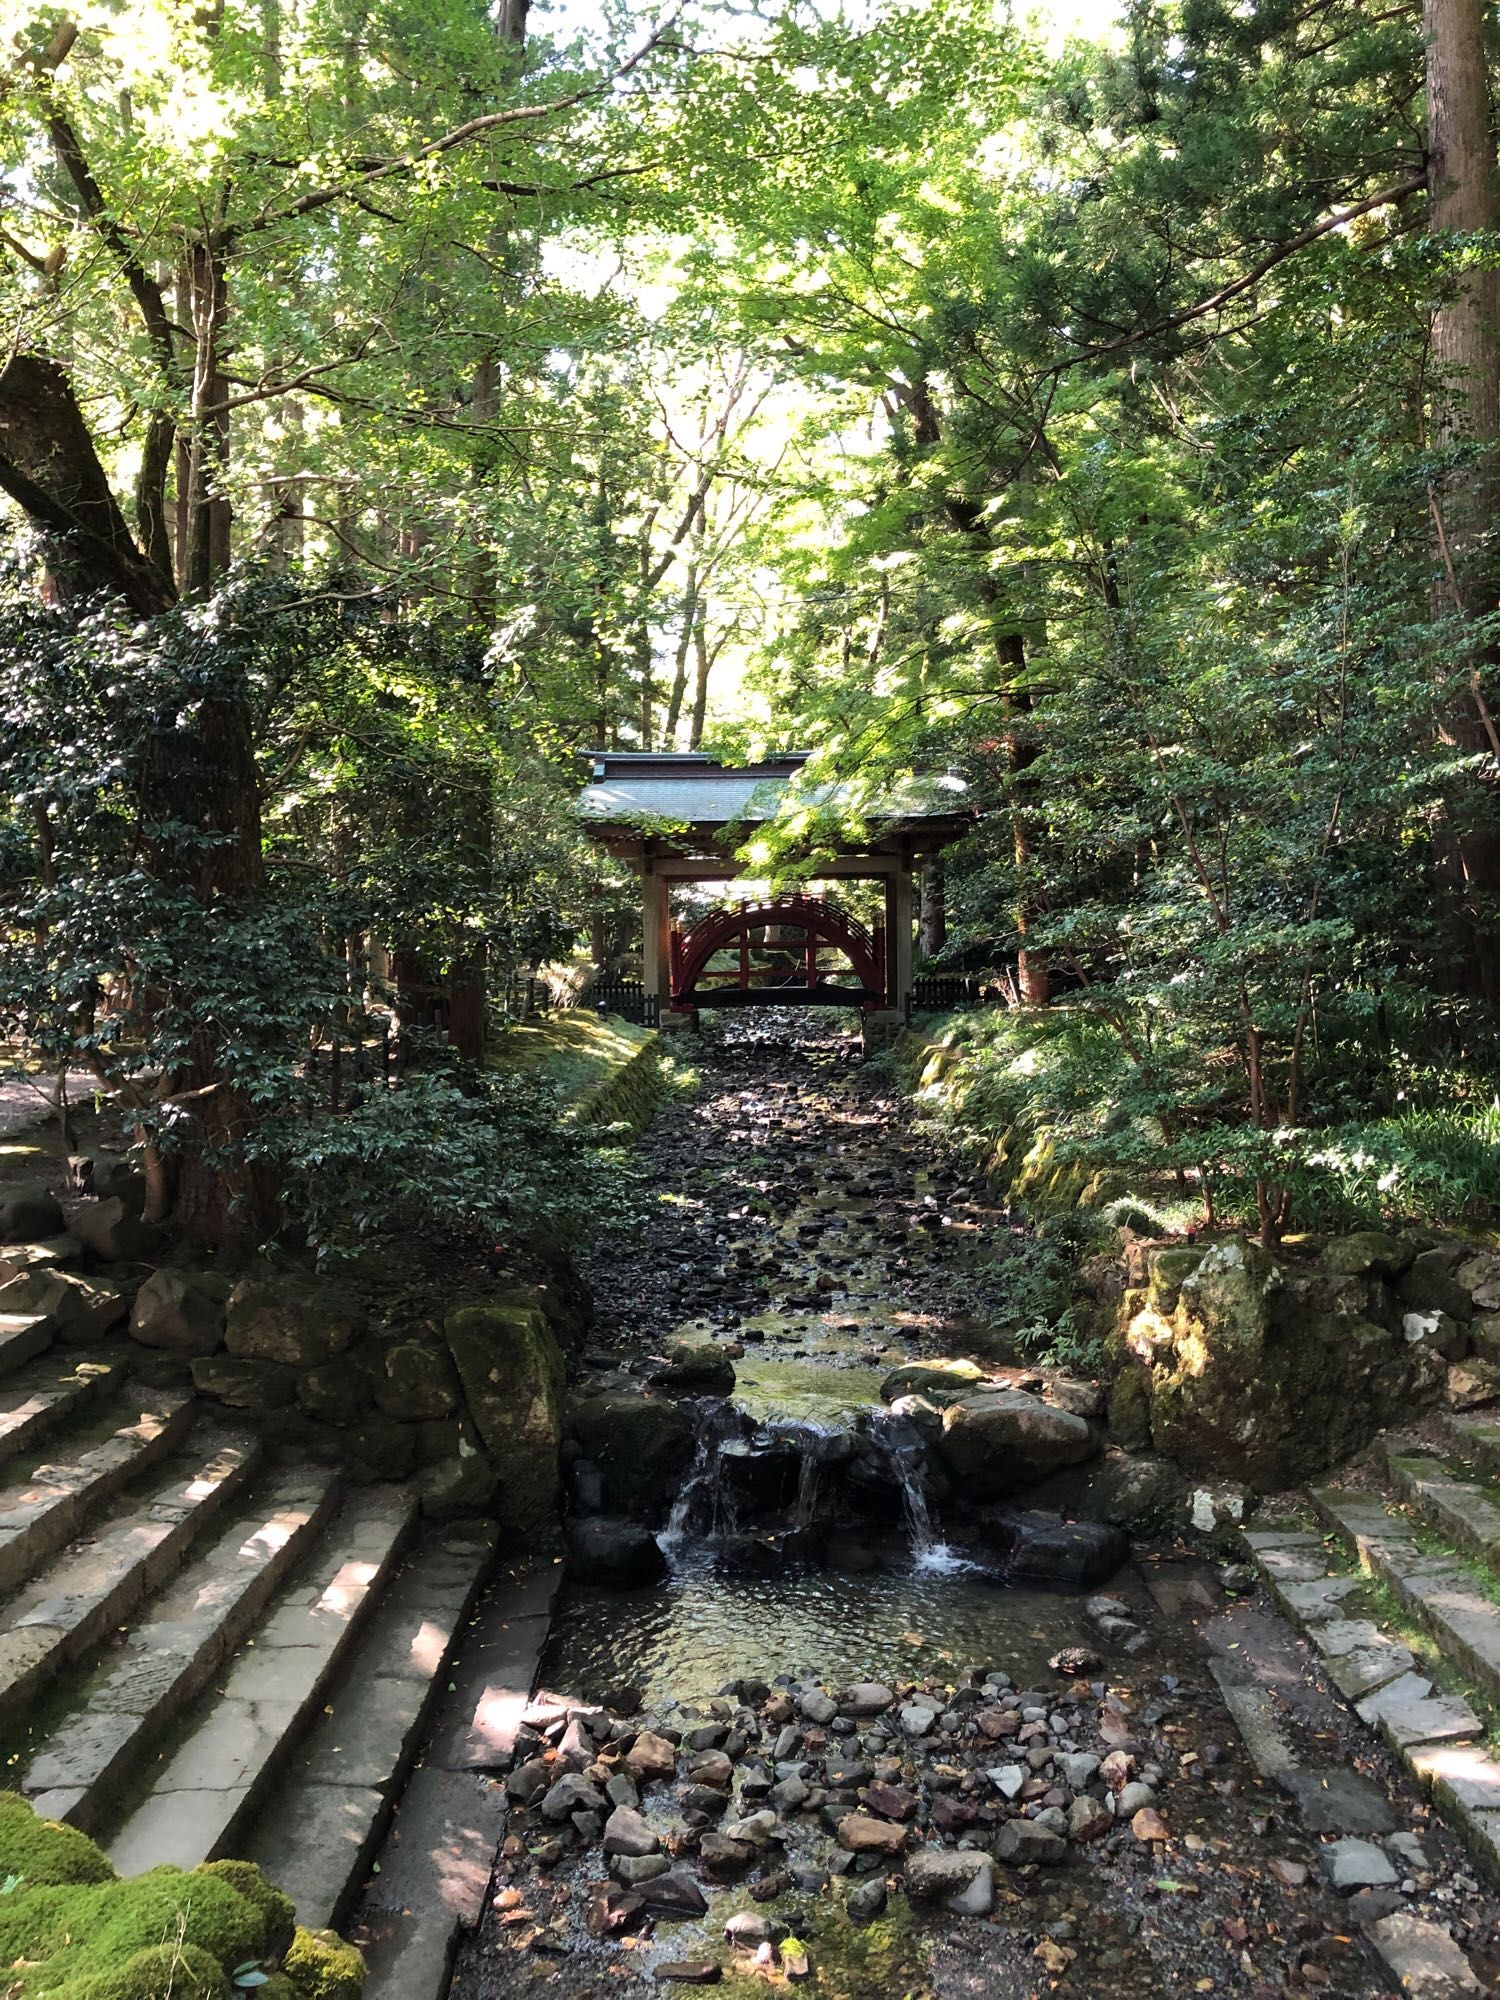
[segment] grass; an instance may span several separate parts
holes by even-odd
[[[579,1102],[603,1085],[650,1042],[653,1031],[612,1016],[602,1018],[581,1008],[558,1013],[539,1021],[509,1026],[498,1040],[489,1064],[492,1068],[539,1079],[552,1084],[569,1104]]]

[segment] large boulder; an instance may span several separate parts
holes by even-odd
[[[1413,1261],[1415,1249],[1411,1243],[1382,1231],[1366,1230],[1333,1239],[1324,1246],[1318,1262],[1331,1273],[1352,1276],[1370,1275],[1388,1279],[1398,1277]]]
[[[503,1525],[526,1537],[548,1541],[556,1537],[559,1511],[559,1461],[565,1364],[545,1313],[534,1297],[521,1293],[495,1299],[462,1303],[446,1313],[444,1332],[471,1419],[502,1483],[498,1514]]]
[[[604,1503],[609,1511],[649,1520],[663,1518],[667,1504],[691,1458],[694,1446],[694,1422],[688,1409],[673,1401],[629,1391],[609,1391],[580,1400],[570,1409],[570,1425],[584,1457],[598,1466],[602,1478]]]
[[[578,1580],[621,1588],[633,1588],[655,1583],[667,1572],[667,1561],[652,1533],[638,1523],[617,1518],[594,1517],[574,1522],[569,1530],[569,1574]]]
[[[0,1196],[0,1242],[36,1242],[61,1235],[66,1227],[63,1211],[55,1196],[44,1187],[28,1187]]]
[[[50,1321],[53,1338],[67,1345],[88,1345],[126,1316],[127,1301],[120,1288],[105,1280],[85,1278],[67,1270],[42,1266],[0,1286],[0,1313],[42,1317]]]
[[[1157,1533],[1176,1525],[1186,1516],[1190,1481],[1178,1466],[1166,1458],[1111,1448],[1098,1461],[1081,1464],[1050,1476],[1028,1492],[1028,1500],[1040,1507],[1086,1522],[1102,1522],[1137,1533]]]
[[[1124,1296],[1116,1325],[1119,1368],[1110,1398],[1110,1434],[1117,1443],[1166,1455],[1185,1468],[1267,1491],[1296,1482],[1359,1451],[1381,1426],[1437,1397],[1445,1376],[1444,1342],[1414,1336],[1416,1300],[1402,1311],[1377,1267],[1401,1262],[1407,1247],[1373,1232],[1341,1240],[1331,1264],[1291,1263],[1284,1271],[1266,1250],[1236,1237],[1217,1244],[1174,1287],[1148,1284]],[[1419,1254],[1399,1284],[1402,1298],[1425,1259]],[[1425,1315],[1441,1331],[1440,1312],[1434,1306]]]
[[[143,1221],[137,1209],[117,1195],[106,1199],[86,1201],[78,1206],[72,1221],[72,1232],[85,1247],[101,1260],[112,1262],[137,1261],[148,1257],[160,1246],[163,1232],[157,1225]]]
[[[215,1273],[164,1267],[151,1274],[138,1292],[130,1319],[130,1333],[140,1344],[189,1356],[204,1356],[214,1353],[223,1344],[227,1304],[233,1281]]]
[[[290,1369],[274,1362],[215,1354],[193,1358],[191,1364],[192,1380],[200,1394],[235,1409],[255,1413],[283,1408],[295,1401],[296,1377]]]
[[[343,1353],[366,1328],[366,1316],[360,1307],[335,1289],[300,1280],[243,1279],[233,1288],[227,1306],[225,1345],[236,1359],[269,1361],[293,1368],[306,1368],[324,1363]]]
[[[416,1482],[423,1516],[440,1521],[492,1514],[497,1490],[496,1475],[487,1455],[461,1439],[458,1450],[452,1455],[421,1466]]]
[[[1003,1497],[1049,1473],[1092,1456],[1099,1447],[1088,1422],[1021,1390],[989,1392],[947,1406],[939,1452],[959,1498],[975,1501]]]
[[[1004,1552],[1008,1577],[1018,1581],[1056,1581],[1089,1588],[1110,1578],[1129,1557],[1129,1540],[1121,1528],[1097,1521],[1068,1521],[1059,1515],[1031,1509],[1003,1509],[986,1521],[987,1536]]]
[[[1458,1267],[1467,1264],[1470,1245],[1456,1243],[1437,1246],[1417,1255],[1396,1286],[1397,1296],[1406,1309],[1425,1314],[1441,1312],[1456,1320],[1467,1322],[1474,1314],[1474,1302],[1470,1290],[1457,1278]]]
[[[385,1414],[405,1422],[422,1422],[444,1418],[460,1408],[463,1392],[449,1353],[414,1339],[395,1343],[385,1348],[372,1384],[375,1404]]]

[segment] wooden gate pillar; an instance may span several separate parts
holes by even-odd
[[[670,1005],[670,937],[669,886],[666,878],[655,873],[648,858],[642,876],[643,991],[648,995],[657,994],[664,1009]]]
[[[904,1013],[913,989],[913,960],[914,884],[910,867],[904,857],[895,873],[886,878],[887,1007],[900,1014]]]

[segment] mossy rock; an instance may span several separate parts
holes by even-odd
[[[296,1928],[296,1909],[293,1900],[267,1880],[259,1867],[247,1860],[225,1859],[204,1864],[193,1873],[226,1882],[260,1913],[263,1925],[261,1952],[268,1958],[280,1960],[289,1947]]]
[[[359,1951],[332,1931],[299,1928],[285,1957],[283,1968],[300,2000],[360,2000],[364,1985],[365,1967]]]
[[[296,1392],[299,1404],[312,1418],[335,1426],[343,1426],[356,1420],[371,1407],[373,1400],[372,1370],[362,1353],[350,1352],[331,1362],[318,1364],[299,1373],[296,1379]]]
[[[58,1822],[40,1818],[27,1800],[15,1793],[0,1792],[0,1876],[20,1876],[28,1889],[103,1883],[116,1880],[116,1873],[106,1854],[81,1831]]]
[[[24,1885],[0,1903],[0,1964],[29,1963],[21,1993],[29,2000],[93,1991],[85,1982],[125,1974],[137,1960],[160,1948],[164,1939],[176,1939],[208,1956],[222,1982],[224,1970],[262,1956],[265,1922],[262,1911],[225,1881],[164,1866],[132,1879],[26,1890]],[[120,1990],[131,2000],[149,2000],[156,1988],[126,1985]]]
[[[694,1451],[694,1423],[688,1408],[665,1397],[649,1397],[628,1390],[606,1392],[580,1400],[570,1410],[570,1423],[583,1455],[601,1467],[606,1511],[646,1520],[660,1517]]]
[[[46,1992],[49,2000],[226,2000],[234,1991],[224,1970],[210,1954],[191,1944],[161,1944],[136,1954],[121,1964],[67,1981],[64,1985],[43,1989],[26,1982],[25,1994]]]
[[[1201,1249],[1187,1247],[1173,1247],[1158,1251],[1151,1257],[1147,1289],[1148,1303],[1163,1314],[1174,1311],[1180,1296],[1183,1283],[1196,1272],[1206,1253]]]
[[[889,1404],[906,1397],[916,1396],[938,1406],[962,1400],[984,1380],[984,1370],[971,1360],[959,1358],[905,1364],[888,1375],[882,1383],[880,1393],[883,1401]]]
[[[1320,1252],[1320,1261],[1324,1269],[1336,1274],[1355,1276],[1373,1275],[1385,1278],[1396,1278],[1411,1264],[1415,1253],[1413,1245],[1384,1231],[1366,1230],[1330,1240]]]
[[[503,1487],[497,1515],[502,1524],[537,1543],[555,1539],[558,1526],[559,1455],[565,1363],[545,1314],[533,1294],[521,1291],[490,1300],[466,1302],[449,1310],[444,1323],[446,1339],[462,1385],[468,1414]]]
[[[460,1407],[463,1392],[448,1353],[419,1341],[411,1340],[388,1345],[381,1357],[381,1368],[374,1381],[374,1396],[377,1407],[388,1416],[407,1423],[427,1422],[448,1416]]]

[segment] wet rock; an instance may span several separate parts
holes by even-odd
[[[990,1855],[978,1851],[929,1848],[912,1853],[906,1864],[904,1882],[907,1895],[915,1900],[946,1903],[970,1890],[978,1877],[984,1879],[983,1907],[965,1913],[978,1915],[987,1914],[993,1903],[993,1864]]]
[[[640,1812],[628,1806],[617,1806],[604,1824],[603,1842],[605,1853],[638,1856],[654,1854],[660,1849],[660,1841]]]
[[[656,1965],[652,1976],[658,1983],[677,1983],[699,1985],[719,1984],[722,1969],[716,1964],[708,1961],[669,1961]]]
[[[877,1918],[884,1912],[887,1902],[887,1888],[884,1880],[879,1877],[872,1877],[851,1887],[847,1895],[845,1906],[849,1915],[857,1921],[868,1922]]]
[[[882,1381],[880,1392],[883,1401],[890,1405],[909,1397],[919,1398],[939,1408],[970,1395],[984,1379],[984,1371],[973,1361],[958,1359],[911,1363],[896,1369]]]
[[[1101,1802],[1085,1794],[1075,1798],[1067,1810],[1067,1822],[1068,1838],[1074,1843],[1085,1844],[1102,1838],[1112,1830],[1116,1820]]]
[[[856,1855],[864,1853],[898,1854],[905,1848],[908,1836],[906,1827],[859,1813],[850,1813],[839,1819],[837,1835],[841,1845]]]
[[[650,1852],[639,1854],[616,1852],[609,1862],[611,1875],[629,1887],[639,1887],[666,1873],[672,1866],[669,1857],[663,1854]]]
[[[732,1879],[749,1866],[756,1856],[757,1850],[754,1845],[717,1833],[704,1833],[699,1844],[699,1859],[704,1872],[714,1879]]]
[[[843,1715],[860,1718],[881,1714],[895,1702],[895,1694],[891,1688],[879,1682],[862,1682],[842,1690],[838,1697],[838,1710]]]
[[[1036,1510],[1005,1509],[986,1522],[986,1533],[1004,1552],[1008,1576],[1016,1580],[1060,1581],[1087,1588],[1112,1576],[1128,1558],[1130,1543],[1122,1530],[1101,1522],[1065,1521],[1061,1517]]]
[[[497,1515],[505,1528],[543,1539],[555,1533],[565,1364],[556,1336],[534,1293],[524,1292],[452,1307],[443,1320],[444,1339],[462,1387],[464,1404],[490,1459],[504,1474]],[[626,1514],[636,1511],[629,1501],[605,1493],[610,1508]]]
[[[596,1787],[580,1774],[569,1773],[555,1781],[542,1800],[540,1809],[544,1819],[556,1824],[569,1820],[575,1811],[593,1812],[603,1815],[606,1803]]]
[[[674,1869],[647,1880],[639,1889],[650,1915],[677,1920],[688,1920],[706,1915],[708,1904],[702,1890],[689,1874],[679,1869]]]
[[[916,1795],[906,1788],[895,1784],[877,1782],[870,1785],[866,1792],[866,1801],[872,1811],[884,1818],[899,1822],[909,1821],[916,1813],[918,1802]]]
[[[1331,1884],[1339,1892],[1348,1895],[1358,1889],[1391,1886],[1398,1880],[1397,1870],[1388,1855],[1374,1842],[1355,1837],[1348,1837],[1331,1843],[1322,1850],[1320,1857]]]
[[[1063,1862],[1067,1852],[1067,1838],[1053,1830],[1026,1819],[1011,1819],[1002,1826],[996,1838],[994,1851],[997,1858],[1014,1866],[1033,1864],[1050,1866]]]
[[[658,1518],[663,1511],[664,1497],[673,1491],[693,1452],[693,1417],[683,1405],[665,1398],[624,1391],[591,1396],[571,1406],[568,1421],[585,1457],[599,1466],[610,1510],[643,1518]]]
[[[681,1338],[666,1344],[663,1361],[651,1371],[651,1379],[675,1390],[702,1395],[730,1396],[737,1380],[733,1363],[724,1346],[710,1339]]]
[[[838,1704],[822,1690],[814,1690],[800,1696],[797,1705],[803,1717],[818,1726],[832,1722],[838,1712]]]
[[[670,1778],[676,1774],[676,1748],[669,1740],[647,1729],[637,1734],[633,1743],[623,1760],[630,1772],[639,1779]]]
[[[1086,1421],[1022,1391],[1002,1391],[971,1397],[947,1407],[940,1450],[946,1469],[964,1495],[977,1500],[1000,1498],[1049,1473],[1094,1455],[1098,1445]]]
[[[668,1564],[654,1536],[645,1527],[623,1518],[598,1516],[572,1522],[568,1537],[570,1572],[575,1578],[616,1588],[635,1588],[655,1582],[667,1572]]]

